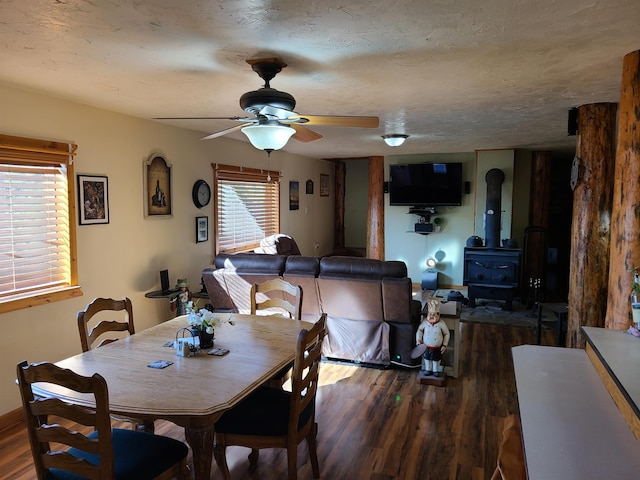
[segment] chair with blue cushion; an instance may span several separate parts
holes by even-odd
[[[84,478],[92,480],[116,480],[185,479],[189,477],[186,462],[188,448],[184,443],[171,438],[134,430],[112,428],[109,413],[109,400],[107,383],[99,373],[87,378],[67,369],[61,368],[51,363],[28,364],[22,361],[17,367],[17,374],[27,425],[27,429],[38,480],[80,480]],[[32,383],[45,382],[90,395],[95,402],[95,410],[64,402],[55,398],[46,398],[34,395]],[[68,428],[72,424],[77,430]]]
[[[320,320],[309,330],[304,329],[298,334],[292,377],[292,392],[268,386],[262,386],[234,407],[224,413],[215,425],[214,454],[216,462],[226,480],[230,480],[230,474],[226,460],[226,447],[233,445],[252,448],[249,458],[251,472],[257,468],[259,448],[286,448],[288,461],[288,479],[293,480],[297,479],[297,449],[300,442],[306,439],[314,478],[319,478],[319,468],[316,447],[317,425],[315,421],[315,403],[321,359],[321,348],[323,339],[326,333],[326,314],[322,314]]]

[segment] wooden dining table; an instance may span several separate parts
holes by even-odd
[[[178,317],[102,347],[56,362],[60,366],[88,376],[98,372],[108,383],[110,414],[143,419],[165,419],[185,428],[185,436],[193,455],[194,477],[198,480],[209,480],[213,455],[214,425],[224,411],[234,406],[287,365],[294,360],[297,336],[301,329],[313,327],[310,323],[281,317],[231,314],[224,313],[224,319],[230,319],[233,324],[225,324],[215,329],[215,347],[227,348],[230,352],[223,356],[207,355],[208,348],[190,357],[177,356],[174,348],[164,345],[175,339],[180,328],[187,326],[186,316]],[[34,389],[38,395],[53,397],[89,407],[95,406],[91,397],[48,384],[40,384]],[[149,364],[158,360],[167,360],[174,363],[162,369],[150,368]]]

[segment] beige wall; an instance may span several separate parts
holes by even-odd
[[[21,361],[55,361],[81,352],[76,323],[76,313],[96,296],[120,297],[128,296],[133,300],[136,329],[139,331],[171,317],[167,300],[146,299],[144,293],[159,289],[159,270],[168,269],[172,283],[179,277],[188,278],[194,290],[199,288],[200,272],[213,258],[212,230],[208,242],[195,244],[195,216],[208,215],[212,226],[213,214],[211,204],[200,211],[191,202],[191,190],[194,182],[201,178],[212,184],[212,162],[267,168],[266,154],[253,148],[248,143],[222,138],[204,142],[198,141],[203,134],[82,105],[0,84],[0,133],[77,143],[78,147],[75,165],[75,174],[99,174],[108,176],[110,208],[110,224],[77,226],[79,279],[84,295],[78,298],[0,315],[0,352],[0,415],[20,407],[18,390],[14,383],[16,364]],[[300,210],[289,211],[289,180],[298,180],[304,193],[304,182],[310,178],[318,186],[320,173],[333,175],[332,163],[288,154],[280,151],[272,154],[271,169],[283,171],[281,195],[281,231],[295,237],[303,254],[329,254],[333,245],[333,191],[329,197],[319,197],[317,187],[313,195],[300,194]],[[173,166],[173,217],[165,219],[146,219],[143,214],[143,163],[153,153],[161,153]]]

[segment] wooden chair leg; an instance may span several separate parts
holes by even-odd
[[[249,472],[254,472],[257,468],[257,464],[259,456],[259,449],[258,449],[253,448],[251,452],[248,457],[250,464],[249,468]]]
[[[297,480],[297,443],[291,442],[290,443],[287,448],[288,470],[288,480]]]
[[[231,478],[226,459],[226,442],[223,441],[225,440],[219,441],[220,439],[216,438],[216,442],[214,445],[214,457],[217,465],[222,474],[223,478],[226,480],[231,480]]]
[[[320,478],[319,466],[316,447],[317,423],[314,423],[313,427],[306,438],[307,442],[312,470],[314,478]]]

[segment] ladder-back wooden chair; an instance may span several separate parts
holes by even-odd
[[[301,287],[292,284],[280,278],[275,278],[258,284],[258,283],[253,284],[250,292],[251,306],[251,314],[255,315],[263,312],[269,315],[282,315],[297,320],[301,320],[301,315],[303,292]],[[276,387],[282,387],[289,377],[293,363],[284,368],[270,380],[269,385]]]
[[[188,479],[188,472],[186,464],[188,448],[184,443],[171,438],[138,431],[112,428],[109,413],[109,400],[107,384],[104,378],[97,373],[89,377],[82,376],[68,369],[61,368],[51,363],[29,364],[25,361],[17,365],[17,375],[27,426],[27,430],[38,480],[69,480],[81,477],[92,480],[149,479]],[[89,409],[54,398],[46,398],[34,395],[32,384],[44,382],[61,386],[70,390],[92,395],[95,402],[95,409]]]
[[[288,392],[281,389],[265,386],[261,387],[234,407],[224,413],[215,426],[214,456],[224,478],[230,480],[230,474],[226,460],[225,447],[235,445],[252,448],[249,458],[251,472],[256,469],[260,448],[286,448],[288,461],[288,479],[293,480],[297,479],[297,449],[300,442],[306,438],[314,478],[319,478],[319,468],[316,447],[317,425],[315,421],[315,403],[321,360],[321,348],[323,339],[326,334],[326,314],[322,314],[320,319],[310,330],[302,329],[298,336],[292,378],[292,391]]]
[[[109,333],[118,332],[126,332],[130,335],[135,334],[132,303],[130,299],[126,297],[120,300],[98,297],[93,300],[81,311],[77,312],[77,321],[80,339],[83,352],[114,342],[119,338],[105,338]],[[113,417],[118,420],[127,421],[133,423],[136,429],[154,433],[154,422],[150,420],[143,420],[132,418],[121,418]],[[92,321],[93,317],[104,312],[112,313],[120,318],[116,320],[109,320],[103,319],[101,314],[96,323]],[[95,323],[92,327],[88,325]]]
[[[281,313],[288,316],[293,319],[300,320],[303,296],[302,288],[292,284],[280,278],[275,278],[261,283],[252,285],[250,296],[251,302],[251,314],[258,314],[262,312],[273,314]]]
[[[77,313],[77,318],[78,326],[83,353],[93,348],[95,343],[98,342],[97,347],[110,343],[117,340],[117,338],[99,338],[110,332],[121,332],[128,331],[129,335],[133,335],[135,331],[133,320],[133,312],[131,300],[125,297],[121,300],[106,298],[96,298],[84,308],[86,309]],[[125,320],[101,320],[93,327],[89,329],[89,323],[94,315],[104,311],[121,312],[125,312],[122,316]]]

